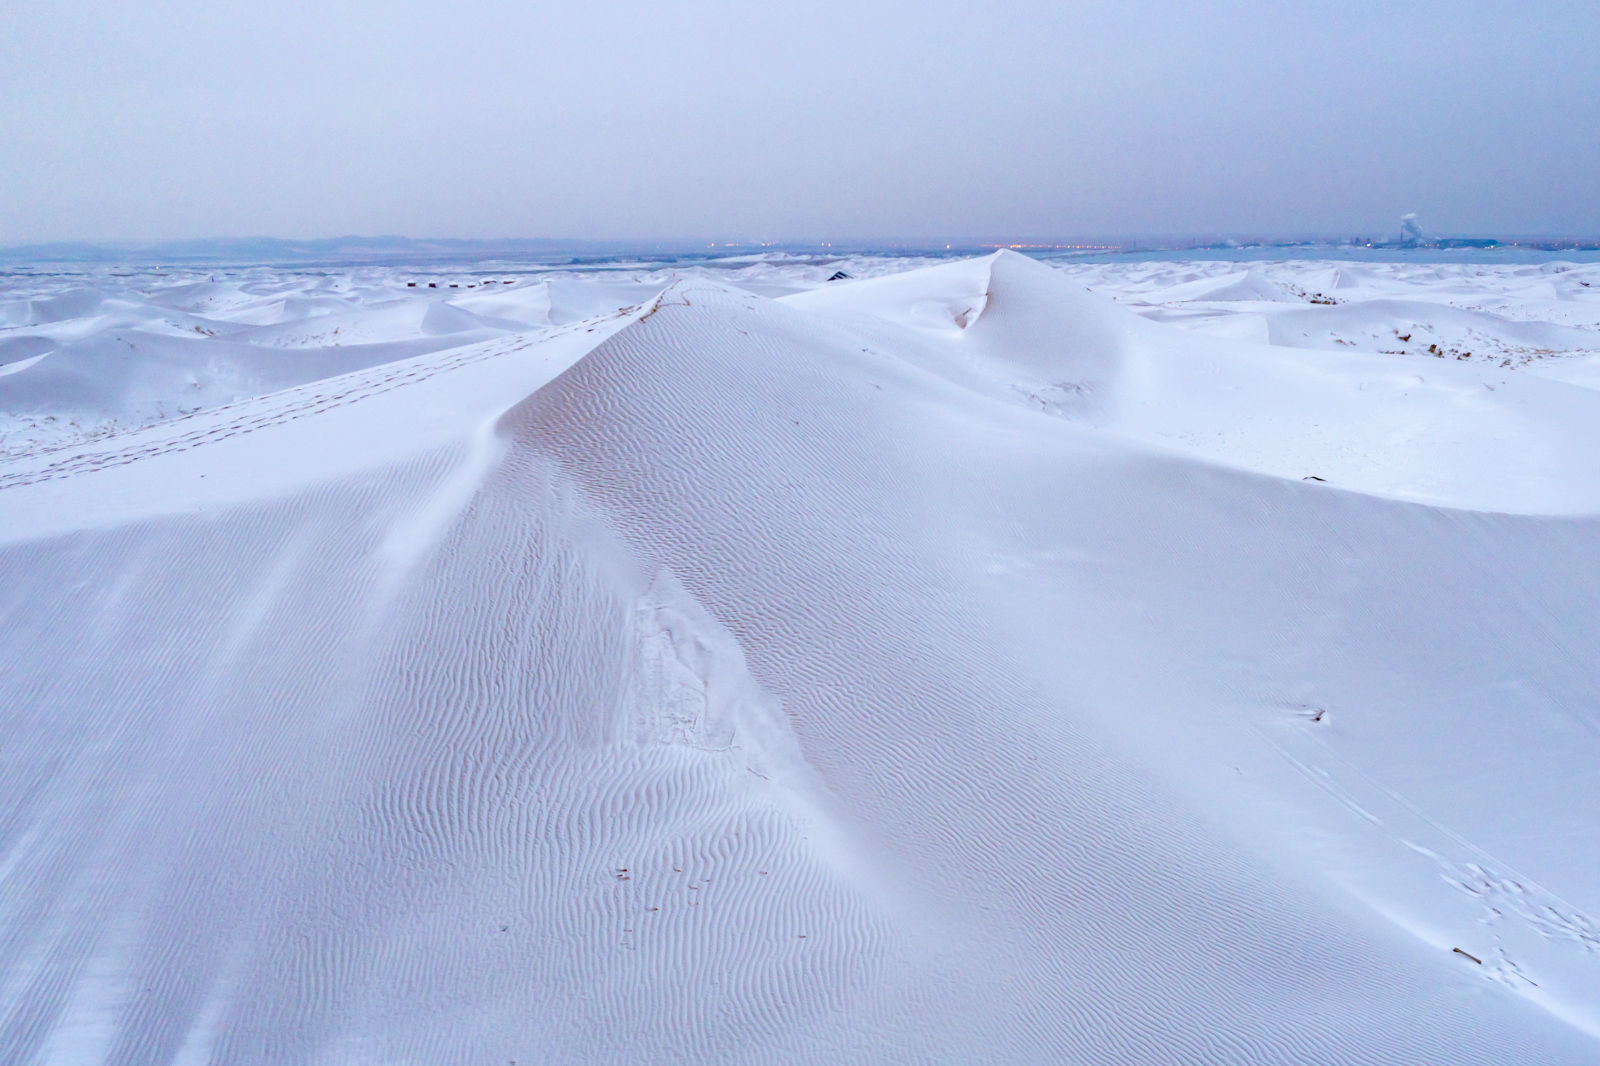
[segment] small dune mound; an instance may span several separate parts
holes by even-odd
[[[436,300],[410,298],[355,309],[324,314],[287,323],[254,328],[233,335],[232,339],[240,343],[273,348],[306,348],[344,345],[385,343],[423,337],[463,334],[463,343],[481,339],[500,328],[467,310]]]
[[[55,349],[56,344],[50,337],[35,335],[20,335],[0,338],[0,374],[9,366],[13,366],[25,360],[35,359]]]
[[[1264,302],[1280,303],[1299,302],[1296,296],[1257,270],[1253,269],[1217,277],[1207,277],[1175,285],[1153,295],[1151,299],[1158,302]]]
[[[989,256],[864,281],[840,283],[783,298],[782,303],[849,323],[899,327],[896,347],[924,352],[925,363],[969,384],[980,380],[1056,413],[1094,420],[1104,418],[1110,409],[1124,354],[1135,340],[1156,327],[1132,313],[1086,291],[1061,272],[1010,249]]]
[[[489,289],[450,299],[450,305],[486,319],[514,323],[525,328],[542,327],[551,324],[551,293],[548,283],[538,282],[503,288]]]
[[[107,297],[99,290],[91,287],[85,287],[67,291],[55,296],[33,300],[25,324],[30,325],[44,325],[71,319],[88,317],[99,312],[107,301]]]

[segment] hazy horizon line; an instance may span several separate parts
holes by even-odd
[[[1149,249],[1236,245],[1344,244],[1374,242],[1395,245],[1407,244],[1395,232],[1277,233],[1234,231],[1192,231],[1188,232],[1068,235],[1036,234],[840,236],[794,236],[774,238],[691,235],[675,237],[425,236],[350,233],[311,237],[290,237],[262,234],[143,238],[68,238],[0,244],[0,254],[27,259],[33,253],[57,250],[122,251],[262,245],[281,246],[393,245],[477,247],[535,246],[550,252],[603,249],[615,253],[628,251],[795,250],[871,251],[876,250],[967,250],[1008,247],[1023,250],[1119,250],[1134,247]],[[1415,243],[1424,246],[1443,241],[1546,242],[1600,243],[1600,234],[1581,232],[1503,232],[1466,230],[1425,234]]]

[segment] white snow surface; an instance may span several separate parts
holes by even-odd
[[[394,269],[9,276],[0,302],[0,1063],[1592,1063],[1600,1060],[1600,825],[1600,267],[1310,263],[1040,263],[1006,251],[965,261],[753,258],[691,267],[428,276]]]

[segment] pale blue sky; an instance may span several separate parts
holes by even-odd
[[[338,235],[788,238],[1395,232],[1401,212],[1416,211],[1427,232],[1600,233],[1600,2],[1420,0],[1388,3],[916,2],[503,2],[492,0],[376,3],[150,0],[136,4],[55,0],[0,9],[0,244],[53,239],[132,239],[254,234],[301,237]]]

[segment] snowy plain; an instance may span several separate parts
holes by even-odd
[[[1600,365],[1600,263],[1040,261],[1004,251],[966,260],[774,256],[601,268],[12,271],[0,290],[0,1062],[641,1062],[1595,1063],[1600,1050]]]

